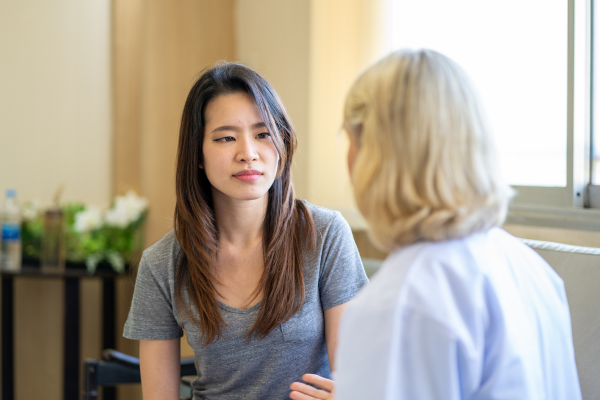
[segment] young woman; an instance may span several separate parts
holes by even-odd
[[[581,397],[574,357],[569,310],[562,280],[540,256],[498,227],[504,222],[511,191],[500,176],[490,133],[486,125],[476,96],[463,70],[448,58],[431,50],[395,52],[366,71],[353,86],[346,100],[344,126],[350,138],[348,161],[358,207],[369,224],[373,240],[391,253],[366,289],[361,292],[344,313],[336,362],[336,400],[377,399],[381,400],[538,399],[577,400]],[[297,382],[292,385],[294,399],[332,399],[333,382],[309,374],[304,379],[325,389],[319,390]]]
[[[339,318],[345,305],[367,281],[350,229],[339,213],[295,199],[291,178],[292,157],[296,146],[296,137],[290,120],[281,101],[271,86],[257,73],[239,64],[226,63],[214,67],[202,74],[189,93],[182,116],[176,177],[175,229],[144,252],[139,268],[133,300],[124,332],[124,337],[140,340],[140,358],[144,399],[179,399],[180,338],[184,329],[194,353],[198,377],[193,383],[194,399],[288,399],[290,384],[307,371],[328,377],[333,367]]]

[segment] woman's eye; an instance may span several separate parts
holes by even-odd
[[[266,133],[261,133],[256,136],[257,138],[261,139],[266,138],[270,136],[269,133],[264,132]]]
[[[214,140],[217,142],[229,142],[235,140],[233,137],[229,136],[230,137],[224,137]]]

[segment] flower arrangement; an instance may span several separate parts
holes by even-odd
[[[139,196],[133,191],[129,191],[123,196],[117,196],[109,209],[105,211],[93,206],[87,206],[82,203],[66,203],[61,206],[65,223],[66,260],[70,263],[85,263],[87,270],[93,274],[101,262],[107,262],[117,272],[124,274],[126,263],[134,260],[142,248],[143,244],[143,226],[147,215],[148,203],[146,199]],[[30,202],[23,205],[22,210],[23,227],[22,231],[24,259],[39,259],[41,239],[43,229],[42,214],[37,203]]]

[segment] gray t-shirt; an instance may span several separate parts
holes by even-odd
[[[347,302],[354,297],[367,280],[350,228],[339,212],[314,206],[306,203],[311,211],[317,232],[317,247],[303,255],[303,263],[305,286],[305,302],[298,313],[272,331],[263,339],[253,338],[249,341],[247,335],[256,320],[261,303],[245,310],[234,308],[219,302],[220,312],[227,326],[223,330],[223,336],[215,343],[206,346],[201,343],[201,332],[190,322],[178,316],[176,297],[176,256],[181,251],[173,230],[145,251],[140,262],[133,300],[124,330],[124,337],[137,340],[164,340],[180,338],[184,328],[190,345],[194,351],[198,378],[192,383],[194,399],[289,399],[289,384],[300,380],[303,373],[314,373],[329,379],[330,373],[325,338],[323,311]]]

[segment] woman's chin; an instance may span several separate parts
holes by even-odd
[[[233,200],[240,201],[255,201],[261,199],[265,197],[268,191],[258,190],[246,190],[242,191],[235,191],[228,193],[223,193],[228,197]]]
[[[249,195],[237,197],[236,200],[245,201],[255,201],[264,198],[265,194],[261,194],[263,195]]]

